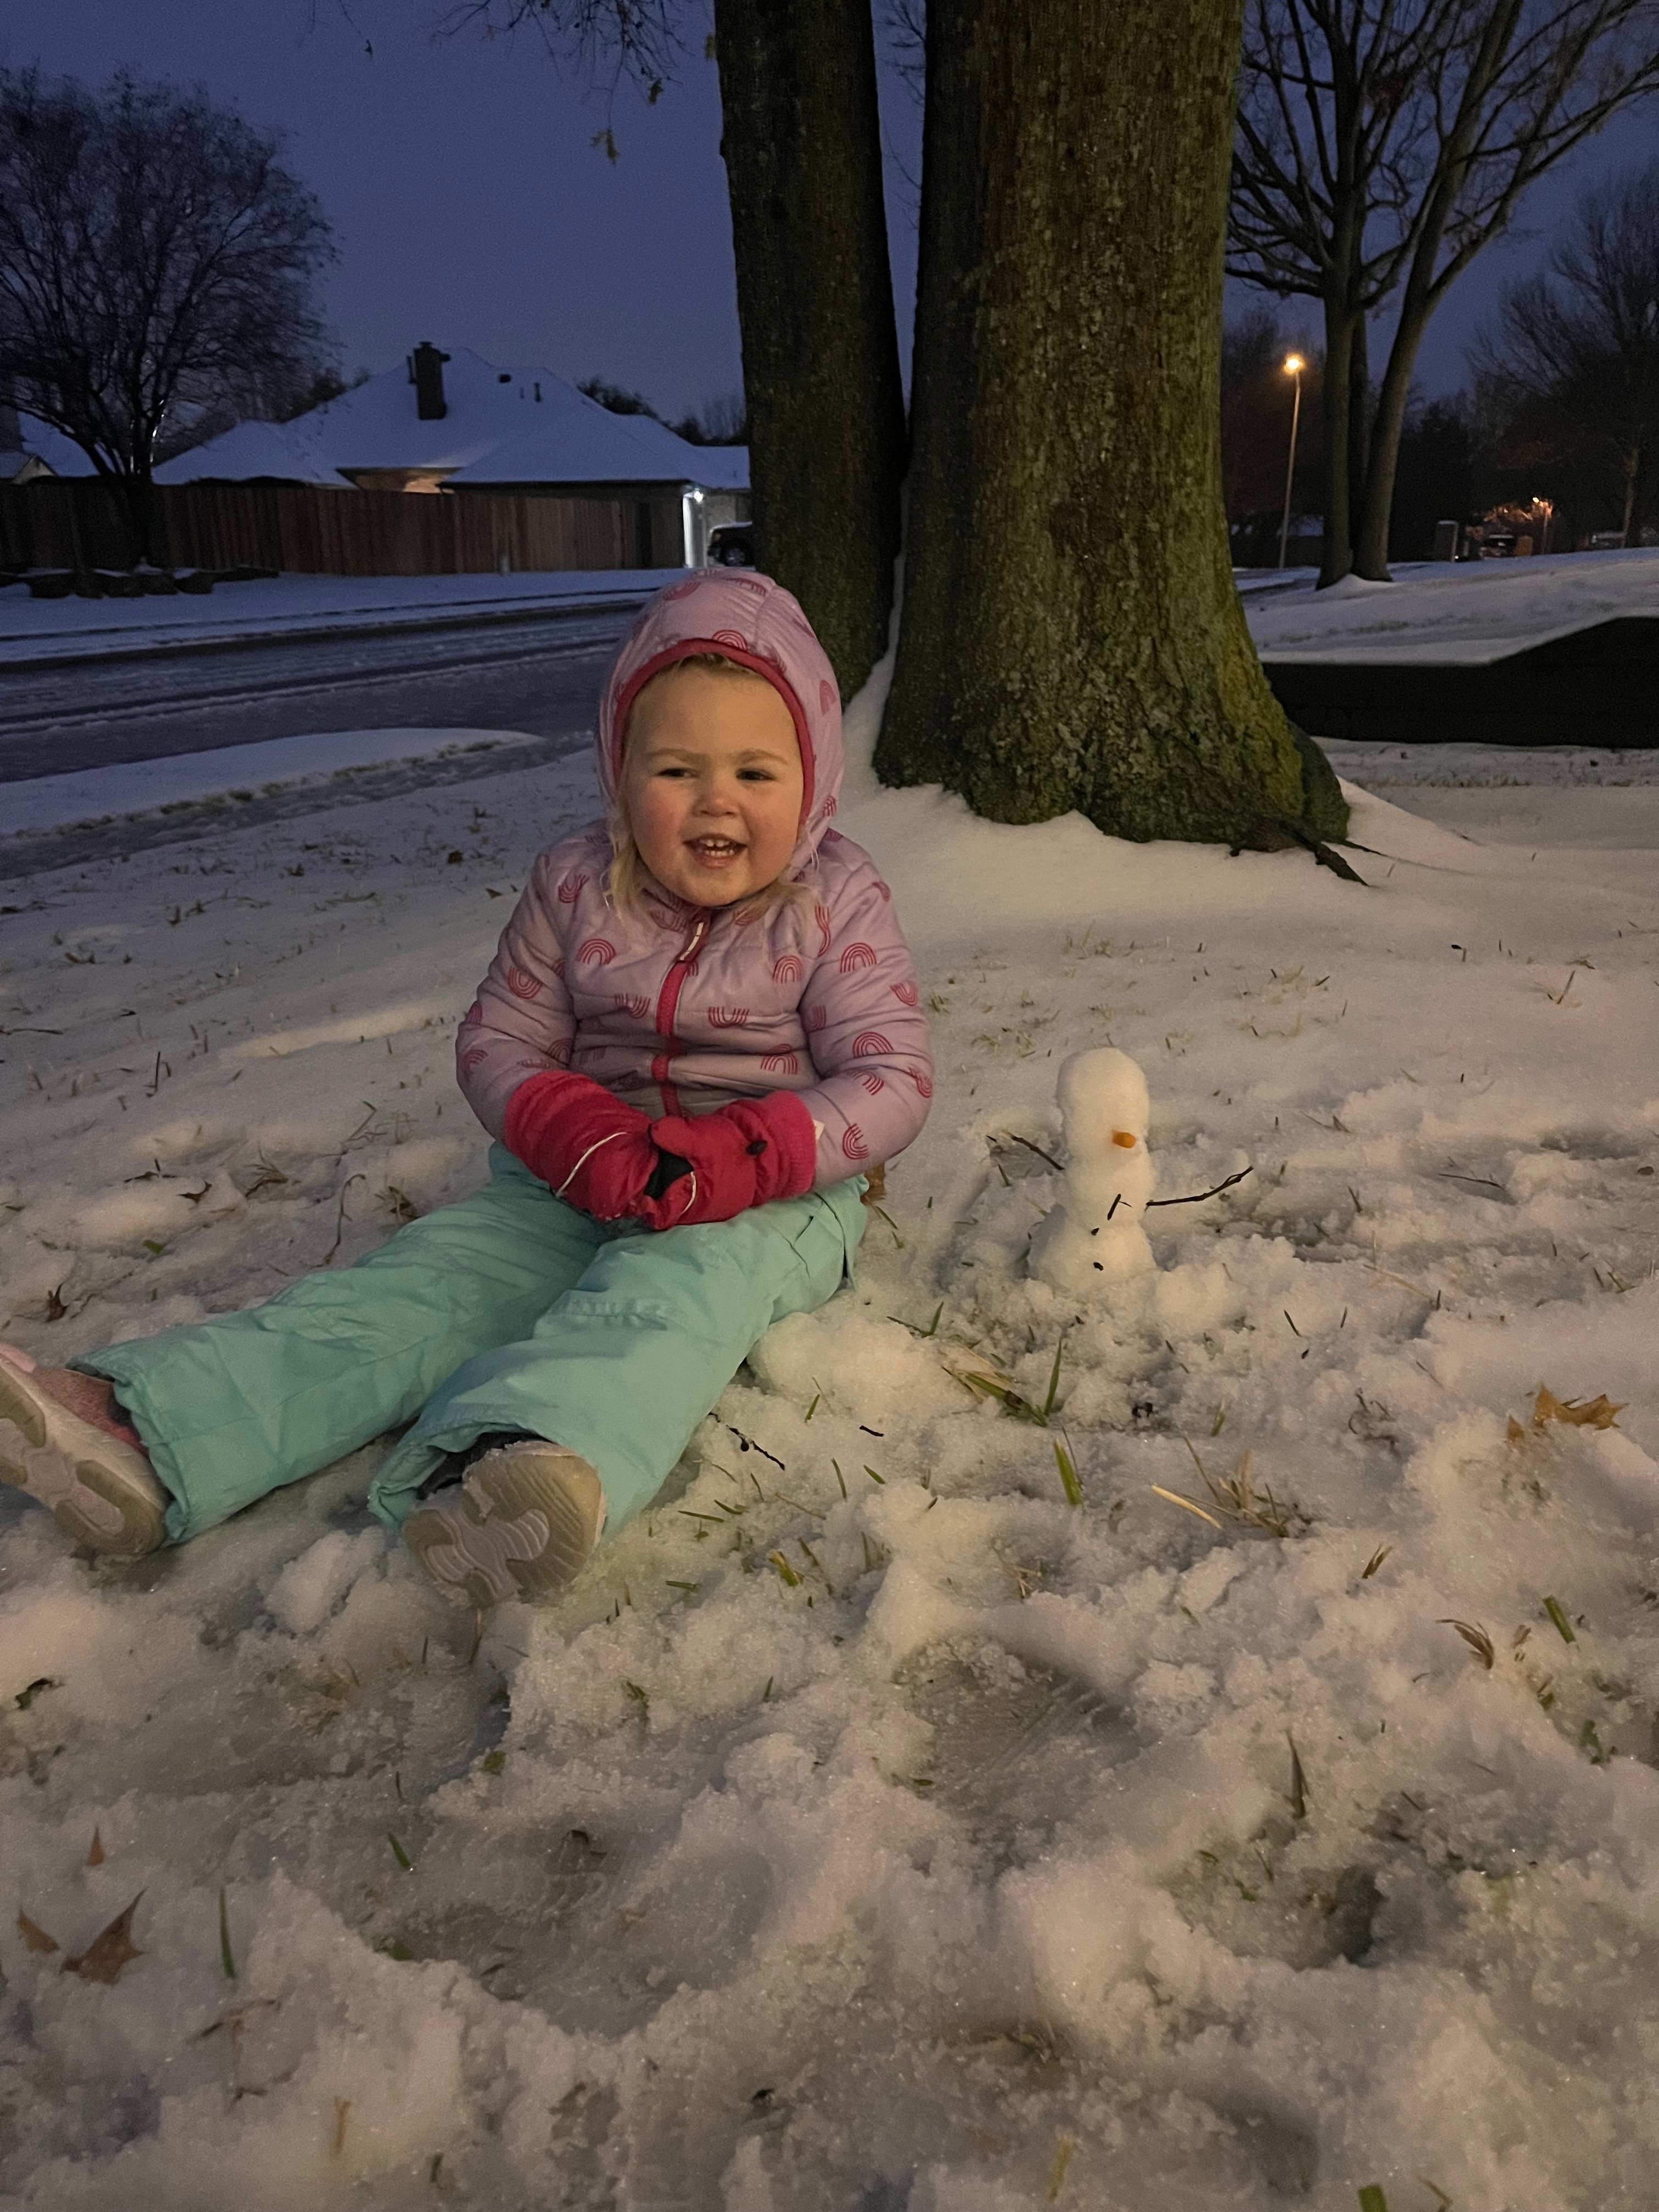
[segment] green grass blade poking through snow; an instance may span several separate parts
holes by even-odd
[[[1042,1410],[1042,1418],[1045,1423],[1049,1419],[1054,1409],[1065,1344],[1065,1337],[1063,1330],[1057,1345],[1046,1399]]]
[[[1083,1506],[1083,1495],[1073,1458],[1066,1443],[1058,1438],[1054,1440],[1053,1448],[1064,1493],[1068,1505],[1075,1509]]]

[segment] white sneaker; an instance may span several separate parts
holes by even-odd
[[[439,1588],[455,1602],[483,1610],[509,1598],[535,1599],[550,1595],[572,1581],[592,1554],[605,1522],[605,1506],[599,1479],[587,1462],[560,1445],[528,1437],[488,1451],[473,1462],[461,1484],[418,1505],[404,1524],[404,1537]]]
[[[23,1491],[48,1509],[71,1539],[103,1554],[133,1559],[151,1553],[164,1542],[167,1496],[143,1453],[66,1409],[33,1381],[38,1363],[19,1348],[0,1344],[0,1481]]]

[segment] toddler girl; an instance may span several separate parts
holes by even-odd
[[[778,1318],[821,1305],[841,1284],[863,1229],[864,1169],[908,1146],[926,1119],[933,1072],[915,976],[884,885],[867,854],[831,829],[842,765],[838,693],[828,659],[795,599],[766,577],[705,571],[666,588],[642,611],[607,678],[598,723],[598,771],[608,817],[541,854],[456,1041],[459,1086],[493,1139],[487,1188],[410,1224],[350,1269],[312,1274],[260,1307],[106,1348],[54,1370],[0,1346],[0,1478],[32,1493],[84,1545],[127,1557],[185,1538],[411,1419],[373,1482],[370,1509],[404,1535],[444,1591],[475,1606],[553,1591],[576,1574],[599,1536],[649,1501],[756,1340]]]

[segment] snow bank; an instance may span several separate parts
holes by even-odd
[[[378,1444],[183,1549],[125,1569],[70,1556],[44,1515],[0,1494],[0,1946],[8,2067],[0,2193],[18,2206],[219,2206],[228,2174],[262,2207],[668,2203],[730,2212],[1021,2212],[1049,2203],[1348,2212],[1370,2183],[1400,2206],[1637,2208],[1651,2197],[1659,1877],[1658,1082],[1652,1048],[1659,912],[1650,841],[1579,756],[1542,789],[1537,848],[1432,817],[1445,801],[1510,805],[1516,786],[1352,787],[1362,891],[1304,857],[1119,845],[1075,817],[1032,829],[979,823],[939,793],[880,793],[855,771],[844,826],[877,851],[917,948],[939,1050],[935,1116],[871,1220],[856,1286],[757,1346],[662,1496],[556,1607],[504,1609],[479,1643],[361,1510]],[[533,852],[586,804],[571,772],[519,772],[31,878],[0,925],[0,1331],[49,1358],[264,1297],[304,1268],[347,1262],[481,1176],[483,1144],[453,1090],[450,1037]],[[1030,1234],[1057,1195],[1055,1073],[1070,1052],[1114,1045],[1146,1070],[1161,1198],[1252,1172],[1218,1199],[1146,1213],[1157,1267],[1082,1305],[1027,1273]],[[132,1958],[109,1986],[62,1971],[138,1893]],[[1538,1391],[1623,1406],[1612,1428],[1534,1417]],[[1595,806],[1606,842],[1548,844],[1555,796]]]
[[[1249,627],[1261,654],[1276,663],[1359,662],[1481,664],[1610,619],[1659,612],[1659,549],[1484,562],[1397,564],[1392,586],[1351,577],[1322,592],[1316,591],[1312,574],[1291,589],[1258,588],[1243,594]]]
[[[123,600],[34,600],[19,585],[0,592],[0,665],[16,666],[70,656],[95,658],[151,645],[170,647],[424,625],[441,620],[579,609],[586,599],[645,599],[681,571],[521,573],[517,574],[352,578],[293,574],[220,587],[209,599],[187,595]]]
[[[314,734],[160,757],[0,784],[0,836],[49,830],[225,797],[249,798],[361,768],[435,758],[522,740],[517,732],[485,730],[391,728]]]

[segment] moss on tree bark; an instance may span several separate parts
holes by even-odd
[[[887,782],[943,781],[991,819],[1037,821],[1077,808],[1113,835],[1254,844],[1344,834],[1346,808],[1317,748],[1302,750],[1262,675],[1232,583],[1222,495],[1218,429],[1222,266],[1242,0],[929,0],[926,137],[905,599],[896,676],[876,762]]]
[[[797,593],[825,646],[845,696],[857,689],[886,647],[905,452],[905,430],[883,197],[876,69],[869,0],[716,0],[715,21],[750,434],[750,478],[759,565]]]

